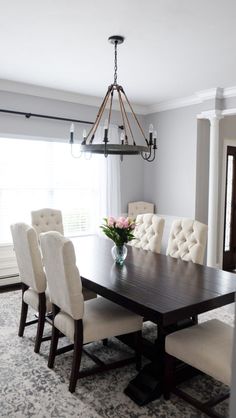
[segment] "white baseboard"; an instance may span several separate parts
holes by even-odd
[[[0,278],[0,287],[8,285],[20,283],[20,279],[19,276],[16,276],[12,277],[8,277]]]

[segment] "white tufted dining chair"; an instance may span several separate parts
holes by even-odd
[[[128,203],[128,217],[133,218],[131,219],[136,219],[139,214],[152,213],[154,213],[154,204],[152,203],[142,201],[138,201],[136,202],[132,202]]]
[[[68,239],[57,232],[48,232],[40,236],[41,245],[48,283],[51,298],[53,306],[53,325],[51,346],[48,364],[49,368],[53,367],[56,354],[58,354],[57,349],[59,331],[70,339],[74,346],[68,348],[73,349],[73,360],[69,388],[70,392],[74,392],[77,380],[81,375],[79,372],[83,344],[116,336],[131,333],[135,333],[137,339],[136,354],[136,365],[139,366],[141,361],[140,344],[142,324],[142,317],[102,297],[90,300],[85,303],[82,292],[82,286],[79,271],[76,265],[76,258],[73,243]]]
[[[200,264],[203,264],[205,249],[206,248],[207,234],[208,229],[206,225],[195,220],[187,219],[176,219],[172,224],[168,242],[167,250],[166,254],[172,257],[177,258],[181,258],[182,260],[189,261]]]
[[[160,253],[162,237],[163,236],[164,224],[165,222],[163,218],[159,217],[155,214],[148,213],[150,214],[142,214],[137,216],[136,221],[136,226],[134,232],[135,239],[129,242],[129,244],[134,247],[152,251],[153,252]]]
[[[165,362],[164,395],[165,399],[169,399],[171,391],[176,394],[208,415],[214,417],[219,417],[222,415],[217,415],[211,408],[228,397],[229,393],[223,395],[213,400],[203,403],[195,399],[181,389],[177,388],[175,384],[175,367],[176,359],[180,360],[221,382],[228,386],[231,385],[233,340],[234,328],[231,326],[217,319],[214,319],[189,327],[173,333],[166,336],[165,343],[165,349],[166,353]]]
[[[38,322],[34,351],[38,354],[43,338],[43,333],[45,321],[45,313],[51,311],[52,307],[46,292],[46,277],[44,271],[36,231],[30,226],[23,223],[17,223],[10,226],[13,240],[14,249],[16,256],[20,277],[22,284],[22,301],[20,325],[18,334],[21,338],[24,333],[25,326]],[[26,322],[29,304],[38,314],[38,320]]]
[[[62,213],[60,210],[47,208],[44,208],[31,212],[31,219],[32,225],[36,231],[39,239],[39,234],[50,231],[56,231],[64,235],[64,230],[62,217]],[[83,291],[84,299],[87,300],[98,297],[95,293],[90,290],[83,287]]]
[[[34,211],[31,212],[31,222],[36,231],[38,236],[42,233],[44,232],[51,231],[57,231],[61,233],[63,236],[64,232],[62,217],[62,213],[60,210],[48,208],[45,208]]]

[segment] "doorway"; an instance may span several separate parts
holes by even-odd
[[[232,271],[236,269],[236,147],[230,146],[227,147],[226,168],[226,176],[225,199],[224,222],[224,231],[223,254],[223,269],[225,270]]]

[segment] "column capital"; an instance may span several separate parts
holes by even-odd
[[[203,111],[199,116],[198,114],[198,119],[207,119],[209,120],[211,124],[213,124],[220,120],[220,119],[224,118],[224,115],[223,115],[221,110],[219,110],[213,109],[215,110]]]
[[[220,111],[216,113],[215,111],[215,114],[209,115],[208,119],[209,119],[211,125],[213,125],[219,123],[220,120],[224,118],[224,117],[221,112],[222,111]]]

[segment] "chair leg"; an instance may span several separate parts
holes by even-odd
[[[139,371],[141,370],[142,364],[142,331],[137,331],[135,334],[135,346],[136,366],[136,370]]]
[[[193,323],[194,325],[198,324],[198,315],[193,315],[192,317]]]
[[[103,340],[103,346],[108,346],[108,339],[106,338],[104,339]]]
[[[39,296],[39,313],[37,330],[35,344],[34,352],[37,353],[39,353],[40,348],[42,340],[44,328],[46,311],[46,298],[45,293],[40,293]]]
[[[165,355],[164,374],[164,384],[163,391],[164,399],[169,400],[170,396],[170,394],[175,385],[175,358],[172,356],[166,353]]]
[[[48,366],[49,368],[53,368],[56,354],[60,332],[54,325],[54,319],[56,315],[59,311],[59,308],[55,305],[53,303],[52,308],[53,320],[52,329],[52,333],[50,349],[48,361]]]
[[[79,372],[81,360],[83,343],[83,325],[82,320],[75,320],[74,323],[75,332],[74,333],[74,347],[73,360],[70,379],[69,388],[69,390],[72,394],[75,390],[76,384],[79,376]]]
[[[18,336],[21,337],[23,336],[25,327],[28,310],[28,304],[25,303],[23,299],[24,295],[24,292],[29,288],[23,282],[22,285],[22,301],[21,312],[20,323],[19,327]]]
[[[18,334],[19,337],[23,337],[25,326],[28,310],[28,304],[26,304],[22,299],[21,313],[19,329]]]

